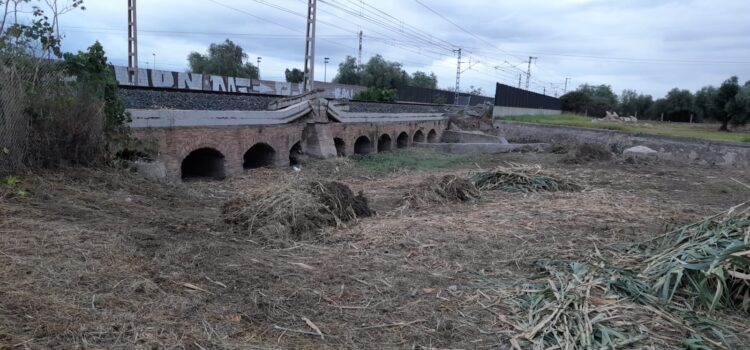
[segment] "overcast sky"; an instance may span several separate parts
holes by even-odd
[[[750,79],[750,1],[746,0],[466,0],[399,0],[318,0],[316,80],[324,80],[323,57],[330,57],[326,79],[332,80],[338,64],[348,55],[356,56],[358,48],[357,32],[364,31],[363,61],[376,54],[402,63],[409,73],[419,70],[437,73],[439,87],[455,86],[457,60],[452,47],[463,49],[461,88],[481,87],[487,95],[494,95],[494,82],[517,85],[519,73],[526,70],[529,55],[539,57],[531,67],[531,90],[561,95],[566,76],[570,78],[569,90],[583,83],[611,85],[618,95],[623,89],[634,89],[660,98],[674,86],[694,90],[709,84],[718,85],[731,75],[738,75],[742,82]],[[186,56],[192,51],[204,52],[210,43],[231,39],[243,47],[253,62],[261,55],[261,79],[282,80],[285,67],[303,67],[306,0],[138,0],[139,66],[152,68],[155,64],[158,69],[180,71],[187,70]],[[112,64],[127,65],[127,0],[85,0],[86,11],[66,14],[61,20],[65,50],[83,50],[97,39],[103,44]]]

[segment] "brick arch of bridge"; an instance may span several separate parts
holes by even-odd
[[[377,123],[336,123],[330,124],[333,138],[339,138],[345,141],[346,156],[350,156],[354,154],[354,146],[357,139],[361,136],[367,136],[371,143],[372,149],[372,153],[377,153],[377,147],[378,139],[384,134],[388,134],[393,142],[391,149],[396,149],[396,141],[400,133],[405,132],[410,136],[408,147],[412,147],[411,137],[417,130],[421,130],[426,136],[431,130],[435,130],[438,141],[442,137],[443,131],[447,128],[448,120],[437,120],[435,121],[405,122]]]
[[[159,159],[165,163],[168,177],[177,179],[181,177],[181,163],[193,151],[202,148],[213,148],[223,154],[226,176],[240,175],[243,171],[244,155],[250,148],[259,143],[266,143],[275,150],[273,164],[279,166],[289,164],[289,151],[296,143],[301,141],[303,134],[304,124],[286,124],[277,126],[245,126],[223,127],[193,127],[140,129],[135,132],[135,136],[157,149]]]

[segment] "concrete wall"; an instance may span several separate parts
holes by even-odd
[[[569,142],[576,143],[598,143],[606,145],[613,149],[622,149],[634,146],[643,145],[658,151],[656,158],[687,163],[725,167],[750,168],[750,144],[744,144],[662,136],[637,135],[605,130],[502,121],[496,121],[494,131],[497,135],[506,137],[510,142],[528,143],[532,142],[561,143]]]
[[[252,94],[267,94],[287,96],[298,95],[302,93],[302,84],[284,82],[260,80],[222,76],[196,74],[184,72],[177,72],[148,69],[138,69],[138,81],[134,84],[130,84],[128,76],[128,67],[115,66],[115,76],[119,85],[130,86],[181,89],[199,91],[219,91]],[[324,93],[322,97],[339,99],[343,98],[350,99],[359,92],[365,90],[365,87],[321,82],[315,82],[315,88],[323,89]]]
[[[527,108],[512,107],[498,106],[494,106],[493,111],[493,117],[515,116],[522,115],[559,115],[563,112],[559,110],[537,109]]]

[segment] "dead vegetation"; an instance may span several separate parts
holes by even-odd
[[[557,178],[550,174],[544,173],[539,165],[534,166],[511,164],[508,166],[499,167],[491,171],[477,173],[471,176],[471,180],[478,189],[483,191],[490,190],[499,190],[509,192],[536,192],[579,191],[583,188],[575,183]]]
[[[226,223],[253,236],[270,241],[294,239],[299,240],[307,240],[317,238],[321,233],[321,229],[330,226],[342,225],[347,222],[372,215],[367,198],[361,193],[356,196],[347,185],[337,182],[317,182],[308,183],[299,178],[289,178],[278,182],[264,191],[231,199],[222,205],[222,217]]]
[[[580,164],[592,162],[604,162],[612,160],[613,156],[612,152],[604,145],[596,143],[584,143],[571,148],[568,153],[568,156],[563,159],[563,162],[571,164]]]
[[[678,231],[672,228],[747,198],[748,189],[727,178],[750,183],[745,171],[723,170],[721,178],[714,169],[697,167],[688,172],[670,165],[570,166],[559,162],[561,156],[545,154],[509,154],[485,159],[487,170],[508,162],[540,164],[558,179],[574,178],[588,185],[585,192],[526,192],[483,191],[481,201],[436,203],[393,215],[362,218],[337,226],[334,220],[310,239],[269,235],[284,244],[269,244],[248,230],[225,224],[221,207],[233,197],[254,198],[269,194],[292,178],[285,169],[260,169],[251,175],[220,182],[197,182],[173,185],[151,183],[126,173],[74,170],[19,177],[19,183],[29,194],[0,199],[0,348],[58,349],[63,348],[184,349],[492,349],[550,347],[562,342],[570,348],[600,347],[671,349],[688,344],[694,348],[742,348],[749,340],[741,298],[725,304],[723,297],[712,312],[688,286],[704,273],[684,270],[682,281],[670,303],[652,299],[662,295],[643,274],[646,259],[664,256],[674,269],[694,254],[742,242],[747,227],[738,215],[727,221],[723,215]],[[433,176],[433,184],[460,170],[409,172],[367,178],[339,173],[355,198],[360,189],[378,211],[394,208],[404,193]],[[312,202],[322,203],[310,183],[326,187],[322,176],[306,173],[307,166],[292,184]],[[712,297],[716,290],[714,271],[748,273],[732,255],[705,270]],[[742,278],[725,278],[730,295],[743,296]],[[351,213],[347,200],[340,200],[342,213]],[[678,253],[672,247],[703,247]],[[331,193],[350,193],[337,185]],[[279,203],[296,199],[276,196]],[[476,167],[467,166],[459,171],[465,174]]]
[[[615,261],[606,261],[599,252],[589,257],[588,261],[567,263],[545,260],[540,265],[546,273],[536,285],[528,286],[514,298],[512,304],[529,317],[518,318],[517,335],[511,340],[515,348],[616,348],[657,343],[664,347],[678,343],[690,349],[733,349],[742,344],[738,337],[744,330],[743,321],[750,305],[750,214],[747,207],[741,205],[726,212],[689,225],[647,241],[631,245],[626,254],[615,254]]]
[[[441,178],[432,177],[428,177],[420,184],[413,189],[407,191],[401,199],[401,207],[408,208],[421,208],[436,204],[441,204],[467,202],[475,201],[479,200],[481,196],[475,185],[470,181],[464,178],[454,175],[446,175]]]

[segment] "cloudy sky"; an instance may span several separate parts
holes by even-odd
[[[452,49],[463,48],[461,88],[481,87],[486,94],[493,95],[495,82],[517,86],[519,74],[526,71],[529,56],[539,57],[531,66],[530,90],[561,95],[566,77],[570,79],[569,90],[583,83],[611,85],[618,94],[624,89],[633,89],[659,97],[675,86],[695,90],[707,84],[717,85],[733,74],[750,81],[750,1],[746,0],[454,0],[318,0],[316,80],[324,80],[323,57],[330,57],[326,79],[331,80],[338,64],[348,55],[356,56],[358,48],[357,32],[363,30],[363,61],[376,54],[402,63],[407,71],[431,71],[437,74],[439,87],[455,86],[457,58]],[[284,68],[303,66],[306,0],[138,0],[139,58],[142,67],[179,71],[187,70],[186,56],[192,51],[204,52],[209,44],[229,38],[245,48],[253,62],[260,56],[262,79],[283,80]],[[127,65],[127,0],[85,0],[87,9],[66,14],[61,20],[61,31],[65,34],[64,47],[68,51],[82,50],[97,39],[103,44],[112,64]]]

